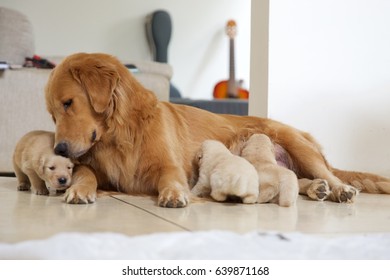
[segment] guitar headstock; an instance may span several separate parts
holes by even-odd
[[[235,21],[234,20],[230,20],[227,22],[226,29],[226,33],[230,39],[232,39],[236,36],[237,30],[237,26]]]

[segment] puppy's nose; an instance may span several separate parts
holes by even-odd
[[[57,144],[54,150],[55,154],[65,157],[68,157],[69,155],[68,146],[66,142],[61,142]]]
[[[64,177],[62,177],[58,179],[58,183],[61,185],[65,185],[67,183],[67,179]]]

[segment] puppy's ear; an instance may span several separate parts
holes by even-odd
[[[117,86],[119,80],[119,76],[117,72],[113,66],[107,65],[100,65],[96,64],[91,66],[88,65],[75,67],[70,69],[70,71],[74,79],[84,88],[90,99],[92,106],[97,113],[101,113],[106,110],[110,102],[112,95],[114,91]]]

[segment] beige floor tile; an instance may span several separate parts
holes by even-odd
[[[280,207],[274,204],[261,204],[251,205],[218,203],[214,202],[194,203],[183,209],[168,209],[157,207],[155,199],[122,195],[115,196],[132,205],[139,207],[189,230],[230,230],[241,233],[253,230],[265,230],[286,232],[291,231],[320,234],[338,234],[380,232],[390,232],[390,195],[360,194],[355,204],[341,204],[330,202],[318,202],[310,200],[306,197],[300,196],[296,206],[288,208]]]
[[[62,197],[53,195],[49,196],[42,196],[34,195],[29,192],[21,192],[16,190],[16,180],[13,178],[0,178],[0,242],[15,242],[30,239],[37,239],[46,238],[56,233],[76,231],[81,232],[114,232],[123,233],[129,235],[136,235],[160,232],[181,231],[181,228],[156,216],[150,214],[141,209],[122,202],[114,198],[108,196],[99,198],[97,203],[86,205],[72,205],[62,202]]]
[[[48,197],[33,195],[29,192],[20,192],[16,190],[16,178],[0,178],[0,242],[15,242],[23,240],[45,238],[60,232],[78,231],[83,232],[116,232],[132,235],[146,234],[155,232],[217,230],[229,230],[242,233],[254,230],[287,232],[292,231],[327,235],[340,234],[379,232],[390,232],[390,196],[362,194],[358,196],[356,203],[347,205],[329,202],[318,202],[309,200],[301,195],[296,206],[288,208],[280,207],[274,204],[266,204],[248,205],[210,202],[192,203],[187,208],[174,209],[157,207],[156,198],[120,195],[100,197],[96,203],[88,205],[70,205],[62,202],[62,197],[53,195]]]

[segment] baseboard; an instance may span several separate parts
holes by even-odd
[[[0,177],[16,177],[15,173],[11,172],[0,172]]]

